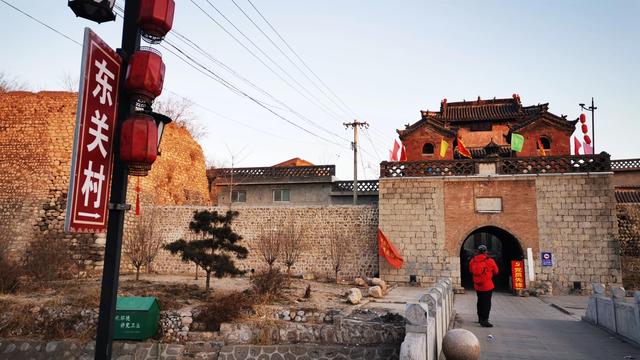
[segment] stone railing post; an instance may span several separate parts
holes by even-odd
[[[626,292],[624,288],[622,287],[615,287],[613,288],[612,289],[612,302],[613,310],[614,328],[616,333],[618,333],[618,323],[616,305],[620,302],[625,302],[625,298]]]
[[[635,291],[634,294],[634,319],[633,319],[636,323],[638,329],[640,329],[640,291]],[[640,331],[638,331],[633,339],[636,343],[640,344]]]
[[[431,360],[434,358],[429,356],[428,332],[429,324],[429,312],[427,303],[405,303],[406,332],[405,339],[401,345],[400,352],[400,360]]]
[[[435,322],[436,354],[440,353],[442,349],[442,340],[444,336],[444,326],[442,304],[442,297],[439,291],[433,288],[429,288],[427,293],[421,297],[420,302],[426,302],[429,306],[429,315],[434,318]]]

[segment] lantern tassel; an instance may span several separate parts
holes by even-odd
[[[138,216],[140,215],[140,200],[139,196],[140,190],[140,179],[141,178],[137,177],[137,184],[135,189],[136,191],[136,204],[135,215]]]

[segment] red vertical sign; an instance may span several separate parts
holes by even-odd
[[[71,175],[66,208],[65,232],[105,232],[106,228],[113,159],[113,140],[116,123],[118,92],[121,69],[121,58],[107,44],[88,28],[85,28],[81,76],[71,167]]]
[[[524,265],[524,261],[520,260],[512,260],[512,289],[516,290],[526,289],[525,280]]]

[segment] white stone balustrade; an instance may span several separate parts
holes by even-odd
[[[640,291],[635,291],[633,301],[628,303],[625,299],[625,290],[621,287],[615,287],[611,289],[612,297],[607,297],[605,293],[606,288],[604,284],[596,283],[592,283],[592,294],[589,300],[586,312],[582,319],[588,322],[606,329],[623,337],[631,342],[640,345]]]

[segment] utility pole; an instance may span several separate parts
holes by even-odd
[[[354,133],[354,140],[352,143],[352,147],[354,154],[354,169],[353,190],[353,204],[357,206],[357,157],[358,135],[358,127],[368,128],[369,124],[366,122],[360,122],[357,120],[352,121],[354,122],[348,123],[342,123],[346,128],[353,127]]]
[[[581,110],[586,110],[591,111],[592,121],[592,129],[591,127],[592,133],[592,139],[591,137],[592,143],[592,149],[593,154],[596,154],[595,145],[595,127],[594,117],[595,111],[597,108],[594,104],[594,98],[592,97],[591,107],[585,107],[584,103],[579,104],[579,106],[583,109]]]
[[[119,272],[122,240],[126,206],[126,197],[128,181],[128,165],[120,160],[119,150],[120,146],[120,136],[122,124],[132,113],[134,104],[125,89],[126,71],[130,56],[138,49],[141,37],[137,22],[138,14],[140,7],[140,0],[127,0],[125,3],[122,39],[122,47],[118,51],[122,59],[122,70],[120,80],[118,118],[114,139],[114,167],[110,200],[110,207],[108,220],[100,303],[100,309],[98,322],[95,355],[95,360],[104,360],[111,359],[112,349],[112,341],[114,329]]]

